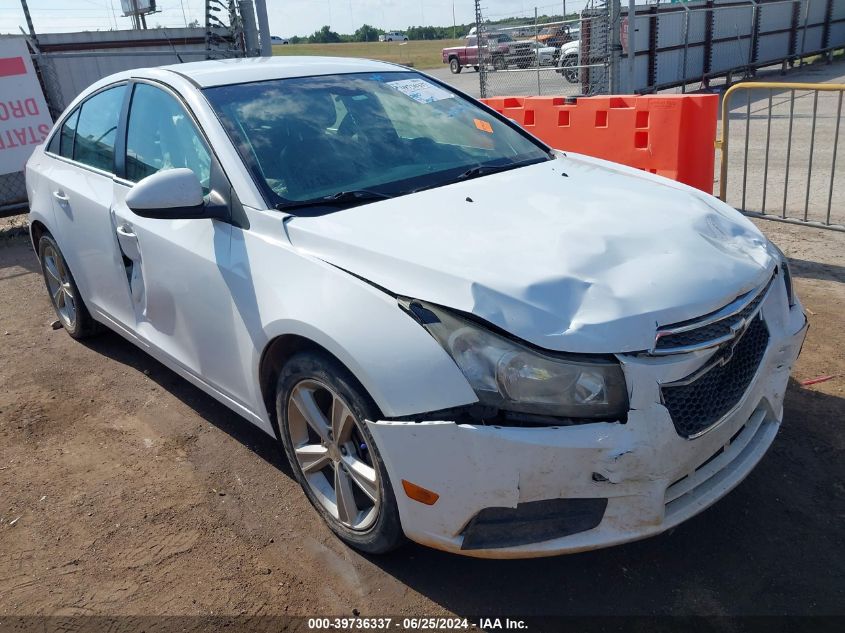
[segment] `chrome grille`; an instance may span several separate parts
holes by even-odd
[[[661,386],[662,399],[669,412],[676,430],[680,436],[690,439],[703,433],[720,420],[738,404],[750,385],[765,353],[769,339],[768,329],[762,318],[758,317],[753,319],[735,343],[726,344],[717,352],[706,366],[683,380]]]
[[[720,345],[732,339],[745,329],[746,325],[758,312],[774,280],[773,275],[762,289],[747,293],[723,308],[711,314],[663,327],[658,330],[652,354],[661,355],[683,353]]]

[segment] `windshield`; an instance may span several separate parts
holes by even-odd
[[[485,174],[550,159],[546,149],[470,101],[415,72],[386,72],[291,78],[211,88],[203,91],[271,204],[279,208],[296,207],[294,203],[332,196],[350,204],[399,195]],[[351,192],[367,192],[373,196],[336,196]]]

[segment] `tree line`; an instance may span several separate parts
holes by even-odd
[[[294,36],[289,38],[290,44],[307,43],[378,42],[379,36],[388,32],[368,24],[364,24],[352,34],[340,34],[332,30],[329,25],[325,25],[308,36]],[[402,32],[411,40],[439,40],[464,37],[476,23],[470,23],[451,26],[409,26]],[[533,22],[533,18],[506,18],[499,20],[487,22],[492,26],[503,26],[519,24],[525,25],[528,21]],[[538,17],[538,23],[551,22],[564,19],[560,16],[548,16],[544,15]],[[566,19],[576,19],[578,14],[569,14]]]
[[[326,25],[308,36],[294,36],[288,39],[291,44],[306,43],[374,42],[379,40],[379,36],[389,32],[368,24],[364,24],[352,34],[339,34]],[[461,24],[454,27],[414,26],[409,27],[402,32],[411,40],[435,40],[448,39],[465,35],[474,24],[465,25]]]

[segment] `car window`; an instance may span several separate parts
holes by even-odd
[[[211,160],[211,154],[204,140],[182,105],[171,94],[148,84],[140,83],[135,86],[129,113],[126,148],[126,179],[136,182],[159,171],[177,168],[190,168],[197,176],[207,194],[209,189]]]
[[[126,86],[122,85],[98,93],[83,103],[79,112],[73,144],[73,159],[90,166],[111,172],[113,168],[116,133]]]
[[[60,154],[60,145],[61,131],[59,130],[54,133],[49,142],[47,146],[47,151],[54,154]]]
[[[66,118],[61,127],[53,136],[48,147],[48,151],[66,158],[73,158],[73,144],[79,113],[79,108],[77,108]]]

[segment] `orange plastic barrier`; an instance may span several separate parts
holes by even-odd
[[[482,100],[489,106],[517,122],[530,132],[554,148],[576,152],[620,163],[674,179],[712,194],[714,178],[714,142],[716,133],[718,102],[718,95],[631,95],[570,98],[560,97],[495,97]]]

